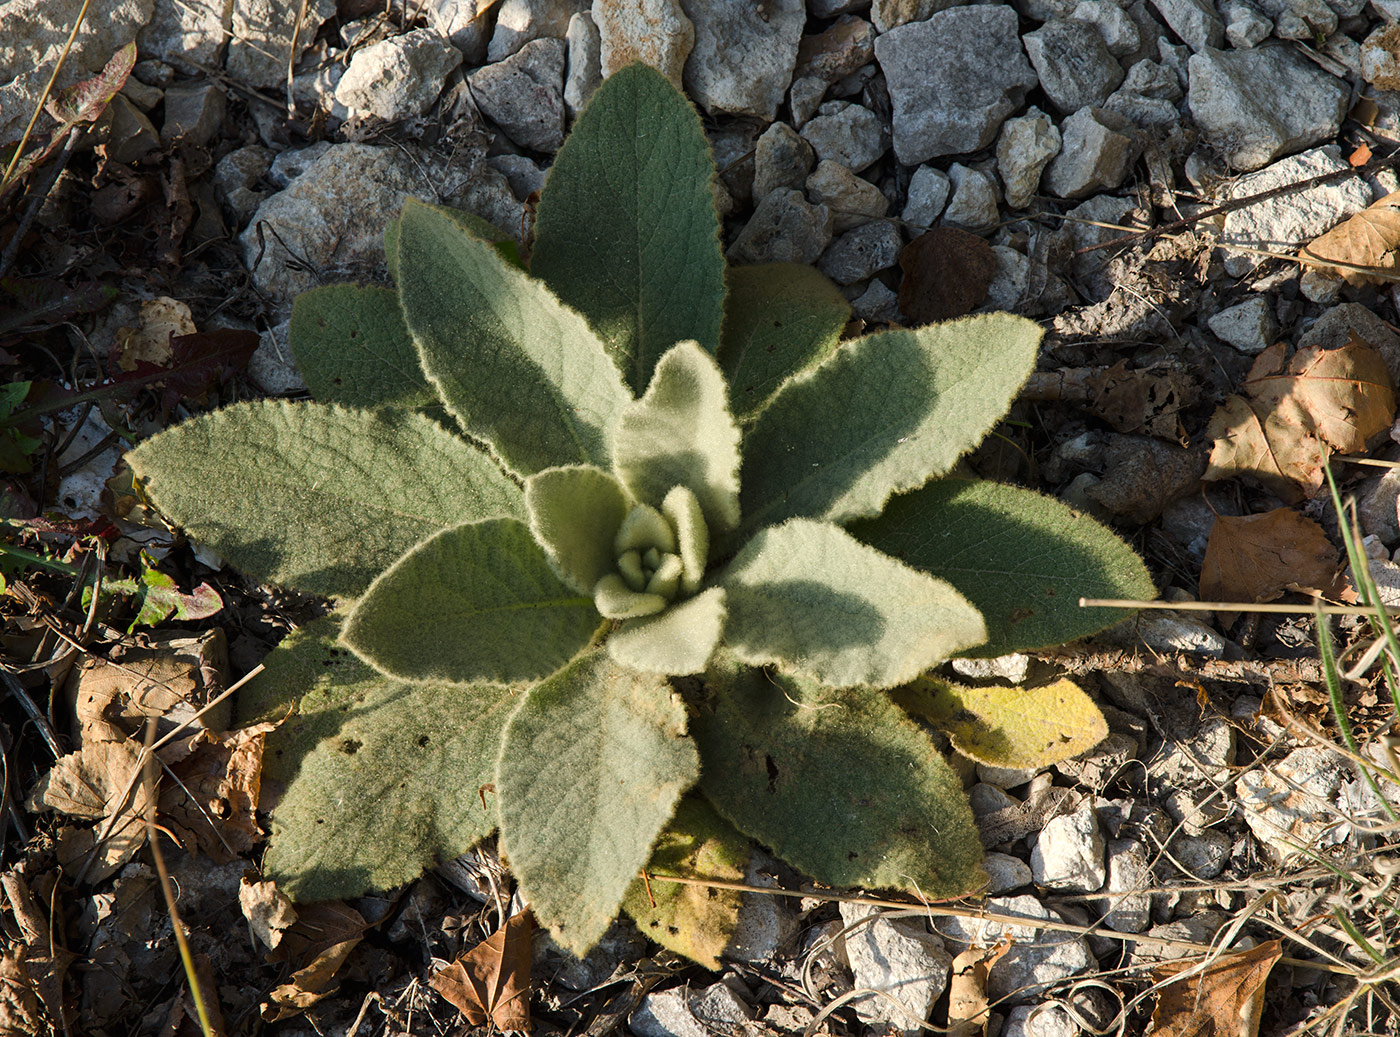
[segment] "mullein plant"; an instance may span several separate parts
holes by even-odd
[[[411,200],[385,232],[395,289],[333,284],[300,295],[292,313],[291,344],[315,401],[239,403],[157,434],[127,455],[142,486],[169,519],[253,578],[333,598],[337,610],[286,639],[240,704],[244,717],[286,716],[265,761],[269,782],[282,786],[264,867],[296,899],[343,897],[400,884],[494,831],[534,915],[567,949],[585,954],[623,907],[661,942],[712,965],[732,931],[735,896],[636,883],[644,866],[741,878],[751,836],[821,882],[951,895],[982,882],[980,842],[960,783],[910,709],[936,684],[942,708],[922,712],[968,723],[955,688],[922,675],[955,655],[998,655],[1086,636],[1123,614],[1075,607],[1079,596],[1144,597],[1153,589],[1138,556],[1097,522],[1033,491],[950,474],[1005,414],[1034,365],[1041,333],[1035,323],[1000,312],[840,341],[851,311],[838,289],[810,267],[783,264],[727,268],[712,191],[715,170],[697,112],[660,73],[636,64],[604,82],[558,154],[540,199],[528,271],[511,241],[470,215]],[[1067,712],[1049,742],[1084,746],[1084,722]],[[1025,720],[1034,690],[1002,689],[1009,713]],[[983,743],[1004,744],[991,714]]]

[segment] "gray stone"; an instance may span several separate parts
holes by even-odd
[[[952,197],[943,213],[942,222],[947,225],[957,226],[974,231],[988,230],[999,221],[998,191],[995,179],[990,173],[956,163],[948,170],[952,188]]]
[[[353,114],[392,122],[423,115],[440,94],[447,75],[462,63],[461,52],[428,29],[420,29],[370,45],[357,51],[335,89],[335,99]]]
[[[1000,1037],[1080,1037],[1082,1032],[1068,1011],[1059,1004],[1052,1002],[1034,1006],[1020,1005],[1010,1008],[1002,1028]]]
[[[968,790],[969,800],[974,816],[980,818],[1002,810],[1021,805],[1020,801],[1013,797],[998,785],[984,781],[979,781]]]
[[[1034,878],[1029,866],[1019,858],[997,852],[987,852],[984,857],[984,867],[989,877],[989,882],[984,895],[993,896],[1008,892],[1029,885]]]
[[[542,38],[531,41],[512,57],[477,70],[466,77],[480,110],[494,122],[516,143],[533,150],[550,153],[558,149],[563,140],[565,111],[563,93],[563,76],[566,46],[562,39]]]
[[[570,119],[577,116],[602,80],[600,58],[600,43],[599,34],[590,14],[585,12],[572,16],[566,33],[567,55],[567,69],[564,92],[565,105]]]
[[[1246,772],[1235,782],[1234,789],[1246,822],[1257,840],[1269,848],[1279,861],[1344,842],[1350,834],[1350,827],[1339,810],[1342,785],[1352,777],[1343,758],[1328,750],[1306,745],[1281,759]]]
[[[497,0],[428,0],[421,9],[429,27],[440,36],[447,38],[462,54],[467,66],[478,66],[485,61],[489,35],[491,30],[491,16]]]
[[[1080,198],[1119,186],[1127,176],[1140,150],[1132,126],[1123,116],[1102,108],[1086,107],[1077,111],[1063,122],[1061,129],[1063,140],[1062,148],[1045,172],[1044,181],[1049,192],[1061,198]]]
[[[991,145],[1003,120],[1020,106],[1026,92],[1039,82],[1020,45],[1016,10],[999,4],[955,7],[893,29],[875,39],[875,55],[885,77],[893,108],[892,121],[894,149],[900,162],[913,166],[938,156],[971,152]]]
[[[1274,20],[1274,33],[1281,38],[1312,41],[1326,38],[1336,31],[1338,23],[1337,14],[1322,0],[1260,0],[1260,7]]]
[[[887,918],[877,908],[853,903],[840,903],[841,920],[848,929],[844,938],[846,952],[856,987],[879,991],[888,996],[868,994],[854,998],[850,1003],[864,1022],[910,1034],[920,1032],[934,1004],[946,988],[952,960],[939,937],[927,931],[926,921],[916,918]],[[871,919],[854,930],[848,928],[864,919]]]
[[[1088,893],[1100,889],[1105,881],[1104,843],[1091,803],[1085,802],[1075,812],[1050,819],[1033,839],[1030,866],[1036,883],[1041,886],[1069,892]]]
[[[1400,510],[1397,503],[1400,499],[1400,470],[1390,469],[1378,478],[1373,480],[1357,502],[1357,514],[1363,530],[1367,534],[1376,536],[1387,548],[1400,543]]]
[[[732,263],[784,262],[815,263],[830,243],[832,232],[832,216],[826,206],[809,204],[799,190],[779,189],[772,192],[758,203],[751,218],[730,247],[727,254]]]
[[[1142,932],[1150,926],[1152,898],[1148,891],[1155,885],[1146,846],[1136,839],[1113,839],[1106,846],[1107,879],[1104,891],[1110,895],[1101,902],[1104,924],[1117,932]]]
[[[1022,42],[1043,89],[1054,107],[1062,113],[1076,112],[1089,105],[1101,105],[1124,78],[1123,68],[1109,50],[1103,38],[1091,24],[1053,18],[1036,30],[1023,36]]]
[[[1230,644],[1222,635],[1190,613],[1157,612],[1151,615],[1143,615],[1136,620],[1130,631],[1129,643],[1139,643],[1158,652],[1184,652],[1217,658],[1225,657]]]
[[[679,0],[593,0],[592,18],[599,31],[601,72],[604,79],[634,61],[641,60],[665,74],[678,89],[682,88],[682,71],[695,42],[694,26],[683,10]]]
[[[1273,23],[1247,0],[1224,0],[1220,9],[1225,21],[1225,38],[1232,48],[1239,49],[1252,48],[1270,36],[1273,31]]]
[[[1275,318],[1271,299],[1262,295],[1254,295],[1243,302],[1219,312],[1208,319],[1207,323],[1212,333],[1246,355],[1257,355],[1274,342],[1278,332],[1278,325]]]
[[[1138,944],[1131,943],[1124,945],[1131,949],[1131,961],[1134,966],[1139,966],[1177,959],[1181,953],[1180,949],[1171,946],[1171,942],[1184,942],[1208,947],[1216,933],[1230,918],[1219,911],[1202,911],[1188,917],[1151,928],[1147,933],[1155,941]],[[1169,941],[1165,946],[1156,940]]]
[[[266,395],[280,396],[305,392],[307,388],[301,376],[289,345],[289,321],[283,321],[261,334],[259,344],[249,360],[247,374]]]
[[[1224,40],[1224,24],[1208,0],[1150,0],[1168,26],[1196,53],[1208,48],[1219,48]]]
[[[232,5],[231,33],[226,60],[226,72],[240,84],[268,90],[277,90],[285,86],[288,56],[302,0],[240,0]],[[298,49],[302,54],[313,45],[322,23],[336,14],[336,0],[309,0],[296,35]]]
[[[1025,681],[1029,672],[1030,660],[1029,656],[1019,653],[1012,653],[1002,656],[987,658],[973,658],[953,659],[950,664],[953,671],[961,676],[976,680],[999,680],[1014,684],[1019,684]]]
[[[94,141],[105,139],[108,158],[119,163],[134,163],[160,147],[160,137],[150,119],[123,94],[117,94],[97,124],[92,137]]]
[[[825,80],[817,76],[801,76],[795,78],[789,92],[789,106],[791,111],[793,124],[798,127],[803,126],[817,111],[822,103],[829,85]]]
[[[232,5],[223,0],[155,0],[150,21],[137,34],[138,51],[143,57],[197,63],[204,66],[215,66],[219,52],[231,28]]]
[[[778,188],[801,189],[813,167],[815,157],[813,147],[786,123],[775,122],[759,136],[755,146],[754,161],[753,200],[759,201]]]
[[[873,0],[871,7],[871,17],[878,32],[884,33],[896,27],[912,22],[923,21],[936,12],[955,6],[956,0]]]
[[[815,18],[828,18],[854,11],[869,6],[870,0],[808,0],[808,10],[810,15]]]
[[[759,6],[748,0],[682,0],[682,5],[694,28],[694,45],[683,71],[684,83],[691,98],[709,114],[745,115],[772,121],[791,83],[805,17],[803,0],[774,0]]]
[[[1181,120],[1179,104],[1184,95],[1175,73],[1170,69],[1156,61],[1142,60],[1133,65],[1120,88],[1111,95],[1103,107],[1127,118],[1136,126],[1142,128],[1158,126],[1171,127]]]
[[[487,51],[487,61],[494,63],[514,55],[528,43],[539,38],[565,38],[572,17],[587,9],[590,0],[503,0],[498,5],[495,26]]]
[[[713,1037],[713,1033],[743,1032],[745,1024],[753,1020],[753,1010],[741,1000],[732,988],[722,983],[716,983],[699,993],[692,993],[684,986],[646,995],[639,1007],[628,1017],[628,1028],[639,1037]]]
[[[1011,1004],[1036,1002],[1048,985],[1089,970],[1097,964],[1085,940],[1073,934],[1036,927],[1036,921],[1058,921],[1058,917],[1031,895],[987,899],[986,904],[989,913],[1021,916],[1026,922],[1009,924],[980,918],[937,918],[934,926],[955,954],[974,944],[983,947],[994,946],[1004,934],[1012,939],[1012,948],[992,966],[987,977],[986,994],[992,1000],[1008,999]]]
[[[1138,751],[1137,741],[1129,735],[1112,730],[1094,749],[1075,758],[1055,764],[1056,772],[1098,792],[1122,773],[1127,762],[1136,758]]]
[[[489,157],[486,161],[488,165],[497,170],[505,176],[512,192],[517,199],[523,202],[533,193],[543,189],[546,176],[545,171],[529,158],[523,155],[509,153]]]
[[[797,61],[792,73],[794,79],[802,77],[814,77],[829,85],[857,72],[872,62],[874,55],[873,43],[877,33],[871,23],[852,15],[845,15],[821,33],[802,37],[798,45]]]
[[[1258,203],[1226,213],[1219,242],[1226,248],[1226,271],[1237,278],[1258,266],[1264,259],[1248,253],[1228,251],[1232,245],[1275,252],[1292,251],[1369,205],[1372,191],[1361,176],[1350,176],[1342,180],[1271,197]],[[1334,144],[1287,158],[1255,173],[1238,178],[1230,188],[1231,199],[1244,198],[1347,168]]]
[[[334,146],[330,141],[320,141],[302,148],[290,149],[276,153],[267,172],[267,179],[278,188],[286,188],[297,178],[303,175],[311,166]]]
[[[851,302],[853,314],[870,324],[897,324],[901,322],[901,316],[898,309],[898,295],[878,279],[872,279],[865,291]]]
[[[1188,103],[1191,114],[1207,140],[1220,150],[1231,167],[1242,172],[1256,170],[1279,157],[1335,137],[1345,113],[1348,94],[1347,86],[1284,46],[1227,52],[1207,49],[1190,57]]]
[[[1071,19],[1093,25],[1103,39],[1112,55],[1117,58],[1133,54],[1141,47],[1141,34],[1136,23],[1123,7],[1109,0],[1080,0],[1070,15]]]
[[[932,226],[944,208],[952,189],[951,178],[944,172],[929,165],[920,165],[912,174],[909,184],[906,203],[901,214],[902,218],[911,229],[926,229]]]
[[[992,309],[1010,311],[1016,311],[1029,292],[1031,268],[1031,260],[1022,253],[1008,246],[997,245],[992,247],[994,266],[993,278],[988,288],[986,305]]]
[[[874,163],[888,147],[879,118],[869,109],[855,103],[844,101],[833,101],[821,105],[816,115],[802,127],[801,134],[811,145],[818,159],[836,161],[857,173]]]
[[[1004,186],[1006,204],[1013,209],[1025,209],[1037,192],[1043,170],[1061,150],[1062,136],[1047,114],[1032,106],[1024,116],[1008,120],[1003,124],[996,146],[997,167]]]
[[[1168,848],[1171,856],[1187,873],[1189,877],[1198,880],[1209,880],[1219,876],[1229,861],[1232,848],[1232,841],[1228,834],[1217,829],[1208,828],[1195,835],[1182,831],[1174,833]]]
[[[18,141],[40,100],[82,6],[82,0],[10,0],[0,5],[0,121],[0,142]],[[153,0],[114,0],[92,8],[58,72],[53,88],[61,90],[101,70],[120,48],[135,39],[139,29],[152,18]],[[36,139],[41,139],[57,124],[42,110],[35,124]]]
[[[756,964],[772,961],[797,934],[799,926],[795,902],[787,898],[754,892],[741,893],[741,903],[734,930],[722,954],[728,960]],[[751,854],[746,870],[745,881],[749,885],[766,888],[778,887],[780,883],[774,874],[775,861],[760,849]]]
[[[710,129],[707,134],[718,172],[718,176],[734,200],[741,204],[751,199],[755,171],[754,158],[760,128],[750,120],[738,120]]]
[[[223,157],[215,166],[213,180],[216,191],[232,213],[238,227],[242,227],[257,208],[266,193],[258,188],[258,183],[269,171],[274,156],[270,149],[256,144],[236,149]]]
[[[976,773],[980,781],[1006,789],[1017,788],[1030,782],[1043,772],[1041,768],[1010,768],[978,763],[976,767]],[[1047,774],[1043,780],[1049,781]]]
[[[1168,740],[1149,768],[1149,786],[1154,797],[1189,834],[1197,834],[1224,818],[1230,809],[1226,798],[1219,788],[1229,778],[1234,752],[1234,727],[1222,717],[1207,717],[1189,738]]]
[[[877,220],[862,224],[836,238],[825,251],[818,262],[818,269],[838,284],[849,285],[861,281],[895,265],[903,243],[897,226],[888,220]]]
[[[885,215],[889,204],[888,200],[876,185],[857,176],[842,164],[827,159],[819,164],[806,180],[805,185],[809,197],[815,202],[826,205],[833,215],[835,233],[840,233]]]

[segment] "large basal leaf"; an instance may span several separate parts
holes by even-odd
[[[1140,557],[1113,532],[1091,517],[1052,498],[1021,487],[959,478],[946,478],[890,501],[881,518],[851,524],[849,532],[880,550],[952,584],[980,610],[987,624],[988,639],[965,654],[990,657],[1059,644],[1093,634],[1130,614],[1126,610],[1078,607],[1079,597],[1142,599],[1155,597],[1155,586]]]
[[[396,407],[409,410],[439,403],[438,396],[424,375],[394,290],[371,286],[340,284],[313,288],[294,299],[288,338],[299,369],[312,395],[321,402],[362,407]]]
[[[725,818],[804,872],[830,885],[893,888],[935,897],[963,894],[982,883],[980,840],[961,783],[924,732],[882,692],[864,690],[832,691],[780,674],[726,664],[714,666],[706,678],[713,699],[691,722],[705,764],[700,788]]]
[[[560,668],[589,643],[601,622],[590,597],[569,589],[557,577],[524,523],[509,518],[461,524],[442,531],[407,553],[370,585],[347,619],[342,639],[362,658],[386,674],[407,680],[489,681],[503,683],[540,679]]]
[[[450,207],[424,203],[451,219],[470,235],[491,244],[503,259],[522,270],[526,269],[515,240],[511,236],[483,218],[467,211]],[[401,226],[401,216],[394,216],[385,224],[384,237],[386,265],[393,280],[398,282],[398,238]]]
[[[648,938],[713,970],[720,968],[719,957],[734,936],[743,899],[739,891],[663,881],[665,875],[743,883],[751,850],[750,841],[719,816],[707,801],[695,795],[681,799],[674,817],[659,838],[646,868],[654,876],[649,884],[638,878],[631,884],[622,906]]]
[[[1071,680],[1061,679],[1037,686],[966,687],[927,676],[895,691],[893,697],[903,708],[945,732],[961,754],[990,766],[1017,769],[1035,769],[1050,766],[1087,752],[1108,736],[1108,724],[1094,701]]]
[[[747,418],[759,411],[788,377],[825,358],[835,348],[851,314],[851,307],[834,283],[813,267],[794,263],[774,263],[729,268],[726,274],[727,293],[719,356],[730,386],[730,406],[736,417]]]
[[[384,677],[335,644],[338,622],[327,618],[294,633],[266,658],[266,670],[239,694],[239,713],[244,722],[287,719],[267,737],[263,777],[266,791],[277,796],[264,870],[291,896],[303,902],[353,897],[413,880],[432,864],[458,856],[496,827],[495,803],[481,790],[492,781],[501,735],[522,693],[504,686],[398,682]]]
[[[1042,331],[1034,322],[1004,313],[991,313],[918,329],[880,332],[844,345],[817,367],[787,382],[744,437],[741,504],[743,527],[751,531],[795,515],[841,522],[878,515],[892,494],[922,486],[927,480],[948,473],[959,457],[976,446],[1005,413],[1033,367]]]
[[[620,908],[626,890],[647,859],[659,832],[672,816],[678,798],[698,777],[699,761],[693,743],[685,736],[686,713],[664,678],[623,670],[601,650],[584,655],[532,689],[507,727],[497,770],[502,848],[536,917],[564,947],[581,957],[596,943]]]
[[[758,533],[736,557],[722,577],[729,612],[724,641],[742,661],[753,664],[782,663],[826,685],[893,687],[985,639],[985,629],[979,612],[947,582],[928,576],[862,543],[837,526],[803,519],[796,519]]]
[[[159,508],[197,540],[212,547],[237,568],[258,579],[323,595],[355,596],[408,549],[446,526],[470,519],[525,515],[521,492],[484,452],[420,415],[356,410],[307,402],[267,401],[239,404],[184,422],[147,440],[127,454],[127,460]]]
[[[728,410],[726,380],[713,357],[694,341],[677,344],[660,359],[646,394],[623,409],[614,444],[616,473],[636,500],[659,507],[669,491],[678,484],[694,491],[712,533],[734,530],[739,520],[739,431]]]
[[[639,63],[614,74],[596,90],[555,159],[538,207],[532,268],[565,302],[586,316],[638,395],[650,383],[655,362],[676,342],[693,339],[713,353],[719,343],[724,287],[720,227],[711,190],[715,170],[701,122],[693,107],[660,73]]]
[[[506,462],[523,475],[557,465],[585,463],[608,467],[611,457],[611,436],[621,409],[630,399],[615,366],[581,316],[559,302],[543,284],[510,265],[490,245],[466,232],[454,219],[435,208],[410,199],[402,211],[398,241],[399,294],[406,321],[418,347],[424,371],[461,427],[489,442]]]

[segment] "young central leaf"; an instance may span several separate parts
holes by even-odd
[[[708,532],[696,495],[686,486],[676,486],[667,494],[660,509],[647,504],[637,504],[626,514],[613,539],[614,570],[601,576],[594,588],[595,605],[603,616],[613,619],[629,619],[655,614],[681,596],[688,596],[699,588],[708,551]]]

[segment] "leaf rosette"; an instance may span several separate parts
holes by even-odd
[[[697,113],[660,73],[632,65],[598,88],[556,159],[540,201],[530,267],[476,218],[412,200],[385,231],[396,291],[338,284],[299,296],[292,317],[292,347],[320,401],[240,404],[162,432],[128,455],[133,468],[166,514],[250,575],[341,599],[337,629],[299,640],[243,700],[246,717],[305,711],[288,735],[287,792],[275,815],[269,866],[297,898],[342,897],[413,878],[425,861],[460,854],[494,825],[535,916],[569,949],[586,952],[613,918],[655,845],[729,862],[751,835],[823,880],[957,895],[980,882],[980,843],[960,785],[925,733],[888,693],[958,653],[999,654],[1080,637],[1119,617],[1064,608],[1079,596],[1126,597],[1151,592],[1137,556],[1098,523],[1031,491],[956,478],[953,468],[1002,419],[1035,362],[1041,331],[1030,321],[1000,313],[840,340],[851,311],[838,291],[810,268],[777,265],[726,270],[712,193],[713,163]],[[663,942],[711,962],[724,943],[709,909],[686,897],[645,909],[633,895],[626,904]],[[369,822],[360,806],[369,791],[415,807]],[[487,773],[496,798],[458,788],[459,775]],[[704,940],[686,942],[683,913],[705,910]],[[840,816],[850,838],[833,838],[820,819]],[[342,644],[358,658],[327,672]],[[688,789],[709,802],[676,812]],[[880,777],[873,795],[850,766]],[[452,696],[473,705],[452,719]]]

